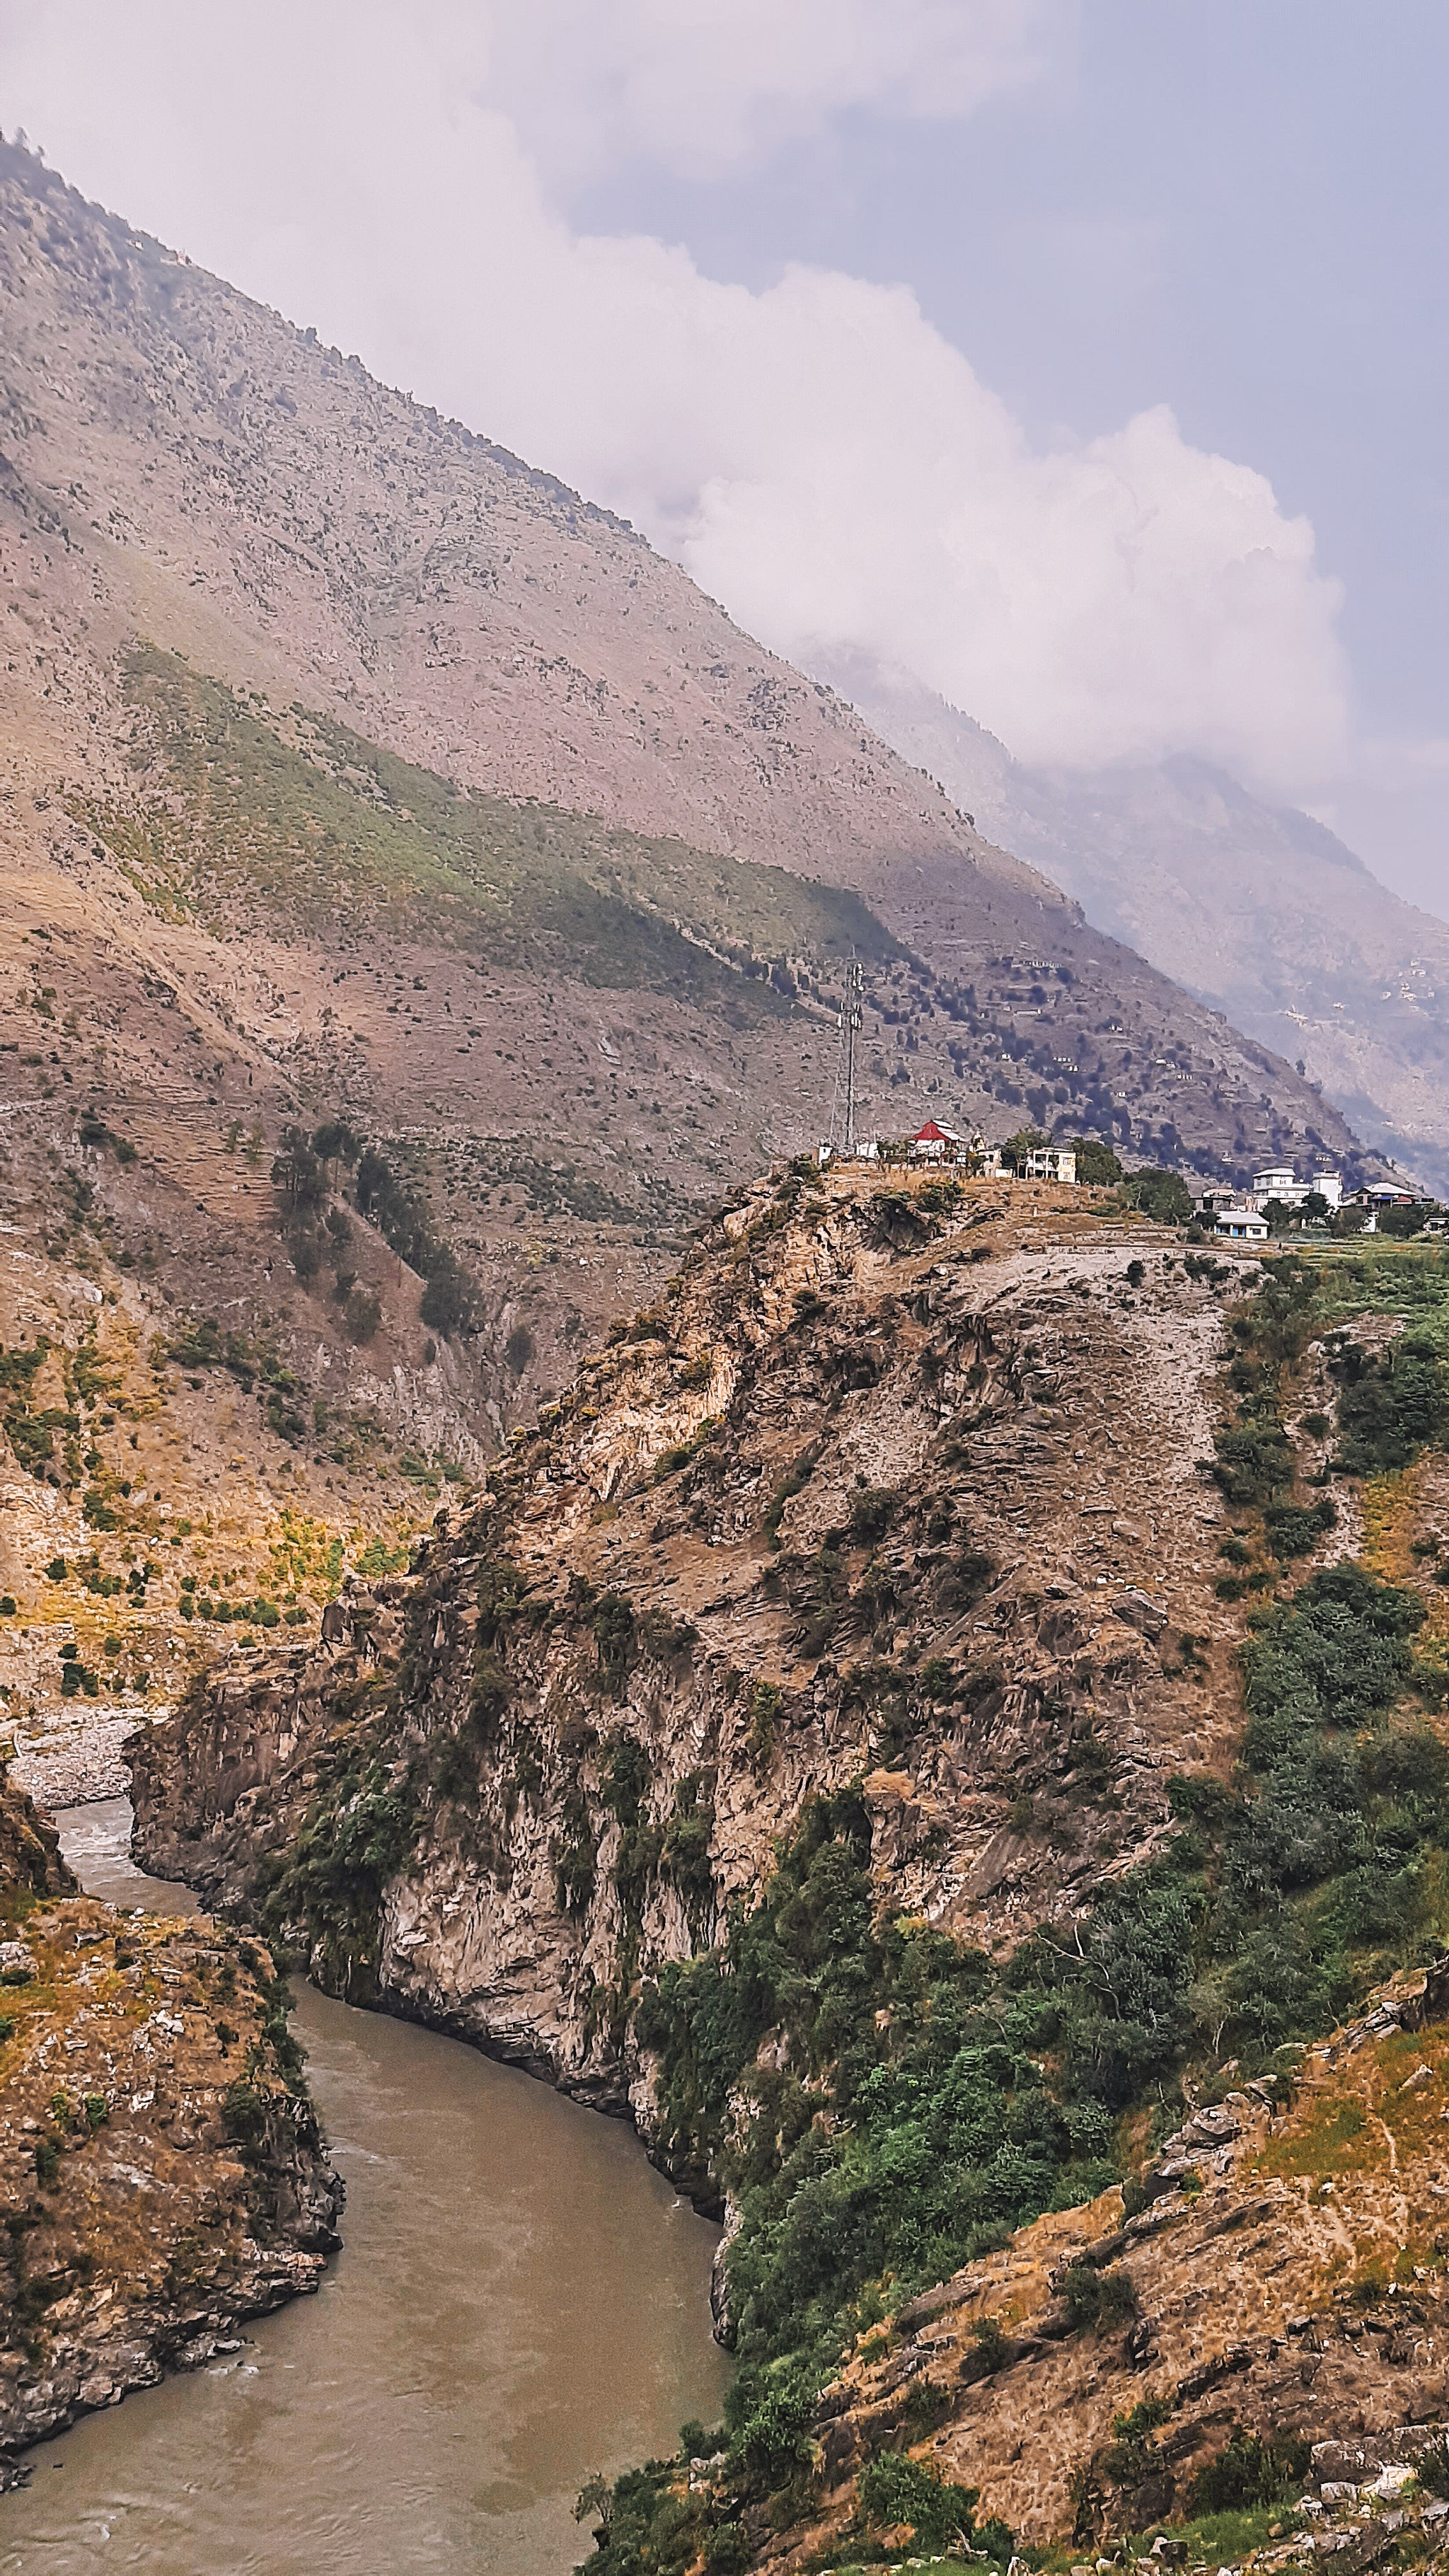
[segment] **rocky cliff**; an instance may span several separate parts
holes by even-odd
[[[735,1197],[655,1304],[616,1329],[457,1530],[443,1520],[406,1579],[352,1590],[329,1612],[320,1649],[220,1670],[132,1750],[139,1849],[296,1947],[326,1985],[450,2029],[634,2120],[657,2161],[728,2221],[719,2306],[740,2353],[728,2460],[697,2488],[700,2544],[718,2521],[754,2552],[869,2525],[876,2457],[907,2458],[954,2496],[963,2461],[999,2516],[1046,2536],[1111,2434],[1120,2380],[1157,2357],[1184,2387],[1248,2334],[1231,2302],[1206,2321],[1185,2288],[1214,2232],[1246,2231],[1242,2299],[1252,2309],[1297,2224],[1294,2174],[1363,2171],[1363,2209],[1317,2220],[1264,2308],[1262,2371],[1236,2391],[1271,2449],[1293,2381],[1279,2306],[1305,2316],[1384,2252],[1431,2270],[1437,2181],[1387,2107],[1399,2064],[1329,2052],[1374,2098],[1319,2100],[1302,2051],[1389,1970],[1423,1958],[1446,1933],[1437,1854],[1449,1827],[1449,1539],[1449,1276],[1439,1256],[1385,1248],[1322,1264],[1224,1262],[1081,1192],[798,1167]],[[926,2351],[902,2342],[903,2294],[960,2271],[950,2373],[891,2411]],[[1037,2271],[1106,2270],[1140,2241],[1161,2333],[1120,2329],[1150,2305],[1131,2279],[1043,2323]],[[1174,2396],[1181,2477],[1160,2486],[1175,2511],[1238,2417]],[[1061,2420],[1035,2451],[1014,2433],[1024,2380],[994,2392],[1008,2360]],[[1314,2440],[1348,2438],[1358,2380],[1325,2373]],[[989,2390],[978,2394],[972,2320],[996,2309]],[[1385,2187],[1378,2155],[1329,2153],[1370,2127],[1405,2180]],[[1276,2179],[1232,2206],[1196,2194],[1260,2170]],[[1172,2194],[1161,2237],[1136,2216]],[[861,2367],[821,2396],[842,2349]]]
[[[1167,1827],[1166,1774],[1223,1746],[1222,1611],[1212,1592],[1214,1506],[1201,1486],[1224,1288],[1165,1264],[1152,1229],[1090,1213],[1075,1192],[789,1175],[744,1194],[711,1228],[657,1306],[620,1329],[498,1473],[487,1508],[456,1533],[440,1531],[409,1581],[352,1591],[319,1652],[219,1673],[131,1752],[140,1851],[225,1902],[248,1899],[308,1943],[314,1974],[452,2027],[656,2128],[654,2077],[633,2013],[643,1974],[708,1946],[768,1875],[776,1838],[811,1800],[862,1782],[874,1874],[899,1908],[1001,1942],[1154,1850]]]
[[[266,1951],[207,1924],[128,1915],[79,1895],[49,1824],[7,1780],[0,1784],[0,1989],[0,2189],[8,2248],[0,2276],[0,2486],[25,2476],[24,2448],[90,2410],[231,2347],[238,2324],[318,2285],[343,2197],[300,2080],[300,2057],[287,2029],[287,2001]]]

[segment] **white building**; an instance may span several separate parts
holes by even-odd
[[[1290,1209],[1301,1209],[1310,1194],[1323,1197],[1331,1214],[1343,1204],[1342,1178],[1336,1169],[1317,1170],[1309,1180],[1300,1181],[1292,1166],[1278,1165],[1255,1172],[1252,1191],[1243,1194],[1246,1205],[1260,1212],[1273,1200]]]
[[[1025,1179],[1074,1184],[1076,1179],[1076,1158],[1074,1149],[1050,1147],[1029,1150],[1022,1167],[1022,1175]]]
[[[1217,1210],[1213,1229],[1218,1237],[1255,1243],[1266,1241],[1269,1230],[1266,1220],[1253,1206],[1246,1204],[1231,1204]]]

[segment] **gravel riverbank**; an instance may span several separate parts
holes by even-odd
[[[153,1724],[171,1712],[164,1708],[143,1712],[135,1708],[96,1703],[62,1717],[37,1735],[16,1734],[10,1777],[41,1807],[52,1813],[61,1808],[127,1795],[129,1783],[121,1758],[121,1744],[140,1726]]]

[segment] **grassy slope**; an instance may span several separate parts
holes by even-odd
[[[698,853],[677,842],[652,840],[547,806],[476,795],[399,760],[328,719],[274,712],[189,668],[180,657],[141,647],[127,662],[137,811],[96,803],[77,816],[111,847],[153,909],[218,928],[240,908],[254,907],[305,928],[328,924],[399,934],[426,928],[488,951],[494,962],[571,975],[593,985],[669,992],[699,1004],[740,990],[695,943],[702,941],[743,962],[830,961],[853,952],[884,962],[898,947],[855,894],[808,884],[785,870]]]

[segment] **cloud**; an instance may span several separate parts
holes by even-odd
[[[246,32],[168,0],[133,0],[124,11],[82,0],[11,0],[0,45],[0,113],[22,121],[75,181],[399,382],[628,515],[752,630],[795,659],[857,651],[911,670],[1029,759],[1085,764],[1194,748],[1296,796],[1336,769],[1347,729],[1335,586],[1316,569],[1311,527],[1282,513],[1261,474],[1190,446],[1165,408],[1149,409],[1106,437],[1041,453],[905,290],[799,267],[760,293],[702,277],[685,251],[646,237],[578,236],[541,166],[573,131],[581,152],[740,157],[867,100],[910,114],[966,113],[991,82],[1025,78],[1061,10],[931,0],[639,0],[540,0],[495,18],[479,7],[255,0]],[[560,66],[547,149],[538,139],[537,85],[550,58]]]
[[[554,182],[566,183],[635,157],[693,178],[716,176],[820,130],[840,112],[862,106],[915,118],[962,118],[992,96],[1035,79],[1066,43],[1076,13],[1071,0],[676,0],[532,0],[532,6],[499,11],[490,47],[487,94],[511,115]]]

